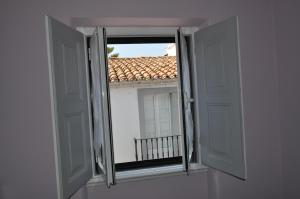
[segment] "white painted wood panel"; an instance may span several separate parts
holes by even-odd
[[[239,55],[237,22],[237,18],[233,17],[225,21],[208,27],[196,32],[194,36],[195,44],[195,53],[197,69],[197,84],[199,95],[198,103],[199,103],[201,143],[202,160],[204,164],[220,170],[245,180],[246,176],[244,145],[244,137],[241,98],[239,64]]]
[[[53,93],[52,98],[55,110],[53,116],[55,123],[55,132],[54,132],[56,148],[56,157],[59,198],[68,198],[74,193],[92,177],[91,134],[90,108],[89,89],[87,71],[85,45],[85,40],[84,35],[55,20],[51,18],[47,17],[48,43],[50,59],[50,68]]]

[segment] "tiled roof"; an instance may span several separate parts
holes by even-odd
[[[176,57],[174,56],[159,56],[157,57],[148,57],[126,58],[109,58],[108,62],[109,70],[109,76],[110,82],[136,81],[143,80],[171,79],[177,78],[177,74]]]

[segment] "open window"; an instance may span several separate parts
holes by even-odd
[[[163,35],[146,32],[137,35],[129,28],[107,28],[107,39],[108,49],[116,48],[116,50],[108,54],[108,69],[110,98],[112,131],[114,143],[113,147],[114,151],[116,174],[122,174],[126,173],[130,175],[130,171],[145,169],[151,169],[165,166],[178,165],[182,168],[182,155],[183,149],[182,128],[180,120],[181,105],[180,100],[180,75],[177,69],[176,46],[175,38],[176,29],[173,28]],[[126,34],[121,31],[128,29]],[[120,53],[117,57],[113,52]],[[168,47],[170,51],[165,51]]]
[[[140,137],[132,140],[133,156],[133,162],[148,161],[151,167],[162,166],[162,159],[159,155],[168,154],[168,158],[177,158],[178,171],[188,171],[194,168],[193,165],[206,165],[242,179],[246,178],[245,159],[239,63],[239,52],[237,18],[233,17],[217,24],[186,33],[184,28],[149,29],[150,40],[154,38],[166,39],[172,37],[176,45],[176,55],[175,59],[178,79],[174,86],[166,85],[162,88],[153,87],[149,88],[139,87],[136,97],[138,110]],[[112,42],[111,38],[119,38],[118,42],[137,41],[147,34],[140,30],[132,28],[122,29],[114,28],[108,29],[97,27],[87,36],[51,18],[46,17],[50,75],[51,95],[57,174],[57,179],[59,198],[68,198],[94,176],[101,175],[109,187],[114,184],[122,166],[118,165],[113,132],[115,128],[112,119],[119,109],[113,105],[111,98],[115,96],[112,92],[109,62],[107,55],[107,43]],[[124,166],[122,170],[137,169],[137,165]],[[170,170],[169,166],[175,163],[169,162],[164,170]],[[132,37],[128,37],[128,33],[133,33]],[[133,101],[127,101],[128,106]],[[140,166],[145,168],[145,162]],[[172,60],[167,57],[162,59]],[[121,63],[116,64],[121,67]]]

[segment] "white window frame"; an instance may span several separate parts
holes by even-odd
[[[125,171],[116,171],[116,183],[122,182],[130,180],[142,180],[150,178],[161,176],[175,175],[182,174],[186,175],[185,169],[182,163],[177,165],[173,165],[149,168]],[[106,27],[106,37],[151,37],[176,36],[176,33],[179,27]],[[194,146],[197,150],[196,162],[191,163],[189,168],[190,172],[189,173],[199,172],[207,170],[207,167],[201,163],[200,142],[200,132],[196,130],[196,146]],[[189,50],[192,52],[193,46],[193,33],[199,29],[199,27],[185,27],[181,29],[184,35],[190,37]],[[89,186],[92,184],[105,182],[102,176],[94,173],[94,177],[88,182]],[[81,27],[76,28],[87,36],[91,35],[94,31],[95,28]],[[191,66],[193,72],[195,65],[194,56],[191,52],[190,57],[192,62]],[[182,120],[182,113],[179,107],[180,120]],[[178,97],[179,104],[182,104],[181,96]],[[195,121],[195,128],[198,129],[198,125]],[[196,94],[194,90],[192,90],[192,94]],[[180,89],[179,87],[177,93],[180,93]]]
[[[107,37],[133,37],[144,36],[151,37],[176,36],[177,31],[180,27],[107,27],[106,29]],[[126,178],[132,178],[136,179],[141,177],[143,178],[145,177],[143,173],[144,172],[153,175],[164,175],[168,170],[172,173],[185,173],[185,168],[181,164],[179,165],[162,166],[160,167],[143,169],[143,172],[136,170],[116,172],[116,181]],[[197,154],[197,162],[190,164],[190,171],[202,169],[206,170],[208,168],[201,163],[200,143],[200,141],[198,138],[196,144],[200,146],[195,147],[198,149]],[[189,47],[190,52],[192,52],[193,47],[192,45],[193,37],[193,33],[199,29],[199,27],[186,27],[182,28],[183,34],[191,38],[191,43]],[[183,116],[180,108],[179,107],[180,120],[182,127],[183,120]],[[193,52],[191,54],[192,58],[191,68],[195,67],[194,62],[195,64]],[[179,106],[183,103],[180,95],[178,98]],[[182,89],[180,85],[177,92],[180,94]],[[200,131],[196,131],[198,135],[196,137],[200,138]],[[191,92],[194,93],[194,91]]]

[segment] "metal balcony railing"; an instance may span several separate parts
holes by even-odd
[[[181,145],[182,141],[181,139],[181,135],[173,135],[171,136],[156,137],[150,138],[142,138],[140,139],[134,138],[135,148],[135,153],[136,161],[152,160],[159,159],[178,157],[182,156]]]

